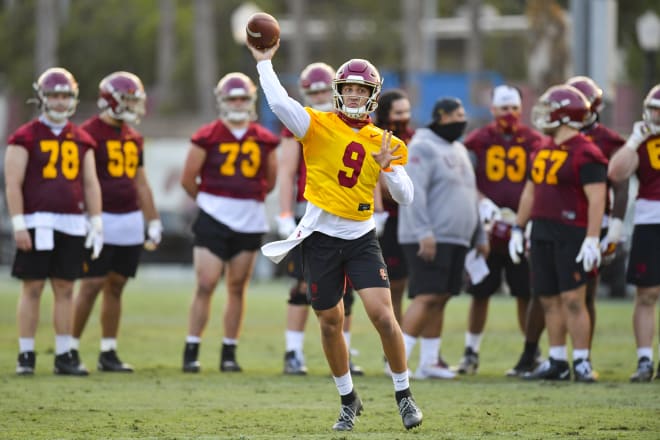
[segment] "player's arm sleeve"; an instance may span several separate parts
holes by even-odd
[[[392,165],[392,172],[383,172],[386,184],[392,198],[400,205],[408,205],[413,201],[414,195],[414,189],[413,184],[404,167],[400,165]]]
[[[281,84],[274,70],[270,60],[264,60],[257,63],[257,67],[260,83],[269,105],[271,109],[282,123],[299,139],[305,135],[310,125],[311,117],[300,103],[288,96],[287,92]]]

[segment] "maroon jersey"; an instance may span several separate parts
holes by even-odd
[[[624,145],[625,141],[619,134],[612,130],[597,122],[581,132],[600,149],[608,160],[611,159],[614,154],[620,147]],[[609,189],[606,194],[605,214],[608,215],[611,211],[610,207],[611,201]]]
[[[296,174],[296,202],[305,202],[304,194],[306,179],[306,167],[303,156],[302,151],[302,145],[298,143],[300,149],[299,154],[298,168]],[[281,138],[293,138],[295,137],[291,131],[287,127],[283,127],[280,134]]]
[[[112,126],[101,120],[99,116],[94,116],[83,123],[81,127],[95,139],[98,147],[95,151],[96,167],[102,194],[103,211],[110,213],[125,213],[139,210],[135,177],[138,168],[143,166],[143,137],[135,130],[126,123],[119,126]]]
[[[192,136],[191,141],[206,151],[206,158],[202,167],[199,190],[205,192],[219,196],[241,199],[251,199],[264,201],[267,190],[267,170],[268,156],[272,153],[279,143],[278,137],[264,127],[251,121],[246,132],[241,139],[236,139],[232,133],[221,120],[217,120],[202,127]]]
[[[465,140],[464,145],[476,155],[476,167],[475,172],[479,191],[500,207],[507,207],[517,212],[520,196],[524,187],[527,175],[527,166],[531,154],[539,148],[546,140],[541,134],[526,126],[520,125],[513,134],[505,134],[493,122],[470,133]]]
[[[660,200],[660,134],[656,134],[648,137],[639,147],[637,151],[639,163],[636,173],[639,181],[638,199],[656,200]]]
[[[8,139],[8,144],[20,146],[26,149],[29,155],[23,184],[24,214],[43,212],[70,214],[82,214],[84,207],[83,180],[83,169],[84,157],[87,151],[96,147],[95,141],[83,130],[69,121],[59,135],[55,135],[48,126],[36,119],[18,128]]]
[[[383,197],[383,205],[384,211],[388,212],[389,216],[398,216],[399,205],[393,199]],[[414,134],[414,130],[410,128],[406,128],[404,132],[395,134],[398,138],[402,140],[406,144],[408,144]],[[396,155],[396,151],[394,154]]]
[[[534,201],[531,214],[531,219],[543,219],[568,225],[586,228],[588,219],[588,202],[584,192],[581,173],[583,167],[593,165],[607,166],[607,160],[599,148],[580,133],[558,146],[553,142],[548,143],[532,155],[532,163],[530,173],[531,179],[534,183]],[[607,181],[604,172],[602,182]]]

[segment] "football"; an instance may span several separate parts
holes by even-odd
[[[280,36],[280,29],[279,24],[275,18],[269,14],[261,12],[252,15],[249,19],[246,26],[247,41],[254,47],[260,50],[268,49],[274,46],[277,42]]]

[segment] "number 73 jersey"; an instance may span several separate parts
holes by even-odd
[[[139,211],[135,181],[135,178],[138,168],[143,166],[143,137],[135,130],[125,123],[120,126],[111,126],[97,116],[93,116],[80,126],[95,139],[97,146],[95,153],[96,169],[101,189],[103,212],[118,214]]]

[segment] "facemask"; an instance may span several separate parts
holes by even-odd
[[[387,125],[386,129],[392,132],[395,136],[399,137],[406,132],[409,122],[409,118],[404,120],[390,121]]]
[[[512,113],[508,113],[504,115],[496,118],[497,127],[505,133],[513,133],[516,129],[519,123],[520,118],[519,115]]]
[[[459,122],[454,122],[446,124],[440,124],[436,122],[429,125],[428,128],[432,130],[435,134],[439,136],[448,142],[453,142],[462,136],[465,130],[468,121],[461,121]]]

